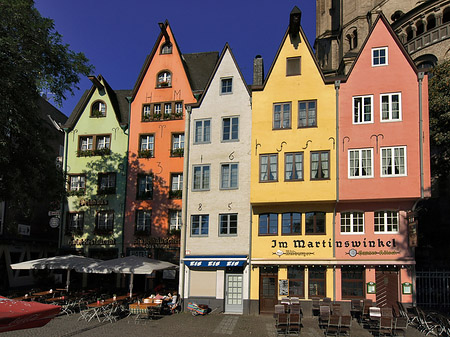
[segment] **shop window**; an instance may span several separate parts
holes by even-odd
[[[309,279],[308,284],[308,291],[309,297],[326,297],[326,267],[310,267],[308,271],[308,275]]]
[[[290,266],[287,271],[289,283],[289,296],[294,297],[304,298],[304,267],[302,266]]]
[[[351,299],[355,298],[364,299],[364,268],[359,266],[344,266],[341,270],[342,299]]]

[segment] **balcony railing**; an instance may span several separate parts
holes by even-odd
[[[441,41],[450,37],[450,21],[444,24],[434,28],[421,34],[417,36],[413,39],[405,43],[405,47],[410,54],[419,50],[430,46]]]

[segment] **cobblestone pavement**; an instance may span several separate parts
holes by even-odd
[[[82,320],[78,321],[80,314],[65,315],[57,317],[50,322],[45,327],[24,330],[20,330],[4,333],[1,337],[18,336],[31,336],[35,337],[42,336],[48,337],[53,336],[63,337],[76,336],[106,336],[110,337],[119,336],[150,336],[154,337],[163,336],[194,336],[198,337],[205,336],[267,336],[272,337],[277,336],[275,328],[275,319],[269,315],[252,316],[215,314],[194,317],[189,313],[181,313],[170,316],[166,316],[156,320],[139,320],[136,324],[133,316],[111,323],[107,322],[101,323],[96,320],[89,322]],[[311,337],[324,336],[323,331],[319,329],[317,317],[305,317],[302,321],[302,328],[300,336]],[[369,337],[373,335],[361,327],[356,320],[352,320],[351,337]],[[408,327],[406,337],[419,337],[425,336],[415,329]]]

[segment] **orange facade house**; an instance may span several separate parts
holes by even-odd
[[[126,217],[124,229],[124,243],[127,255],[140,255],[178,262],[181,219],[182,198],[185,115],[185,105],[195,103],[196,99],[194,95],[203,89],[218,58],[217,53],[206,53],[182,55],[176,42],[168,21],[159,24],[161,31],[151,53],[146,59],[132,93],[131,101],[128,165],[126,206]]]
[[[380,306],[396,304],[398,302],[413,303],[415,263],[414,253],[415,239],[412,218],[416,205],[421,199],[430,195],[430,185],[427,76],[417,69],[385,18],[381,14],[376,21],[346,79],[337,85],[339,100],[338,138],[339,142],[339,173],[335,236],[336,276],[336,300],[347,300],[358,298],[373,299]]]

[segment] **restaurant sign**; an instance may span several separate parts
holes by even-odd
[[[97,206],[108,205],[108,200],[104,199],[89,199],[91,200],[85,199],[81,199],[80,202],[80,206]]]
[[[139,238],[135,239],[134,244],[135,246],[145,248],[169,248],[178,247],[180,243],[180,242],[179,238],[164,238],[154,237],[150,237],[146,239]]]
[[[68,244],[71,246],[86,246],[105,245],[116,245],[116,239],[69,239]]]

